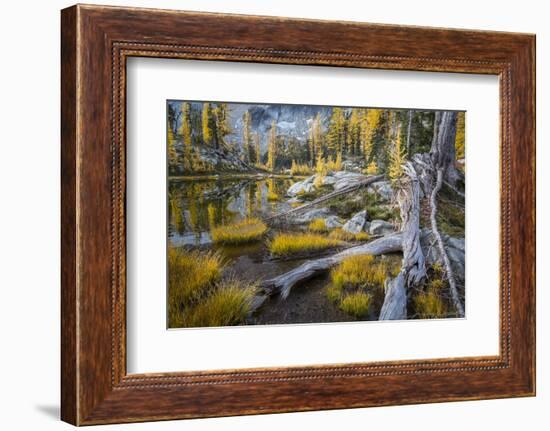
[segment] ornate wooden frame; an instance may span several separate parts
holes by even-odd
[[[62,182],[62,374],[61,419],[76,425],[343,408],[535,395],[535,35],[263,17],[78,5],[62,11],[61,41],[62,53]],[[127,375],[125,364],[125,68],[129,56],[135,56],[413,70],[492,74],[500,76],[501,136],[501,300],[500,355],[493,357],[471,357],[430,360],[258,369]]]

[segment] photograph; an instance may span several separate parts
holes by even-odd
[[[167,100],[167,327],[184,328],[417,319],[437,319],[465,317],[465,112],[400,108],[358,107],[204,101]]]
[[[89,431],[333,431],[338,428],[410,431],[550,430],[550,275],[550,192],[550,97],[550,32],[548,4],[540,1],[507,2],[468,0],[446,6],[435,0],[381,2],[268,0],[107,0],[98,4],[34,0],[2,3],[3,62],[2,75],[1,216],[2,368],[0,430],[64,431],[90,426]]]

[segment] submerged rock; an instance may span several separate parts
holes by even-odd
[[[394,232],[394,226],[390,223],[386,221],[382,220],[374,220],[370,223],[369,232],[372,235],[386,235]]]
[[[350,233],[355,234],[359,233],[366,229],[367,221],[367,212],[368,211],[364,210],[358,213],[357,213],[349,220],[343,225],[342,229]]]

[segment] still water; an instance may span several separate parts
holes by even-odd
[[[211,243],[210,231],[212,227],[232,223],[250,217],[257,217],[262,218],[291,208],[284,198],[286,191],[295,180],[284,178],[260,178],[256,177],[228,178],[220,178],[214,179],[170,179],[168,202],[169,217],[168,236],[170,243],[173,247],[206,245]]]
[[[253,177],[205,179],[190,178],[186,179],[169,179],[168,211],[169,216],[168,231],[169,247],[199,248],[216,251],[222,255],[227,264],[226,271],[244,280],[255,281],[268,279],[282,274],[303,263],[302,259],[288,260],[270,259],[266,245],[267,237],[260,241],[235,246],[212,244],[210,229],[215,226],[229,224],[250,217],[263,218],[292,208],[285,197],[286,190],[299,179],[279,178],[261,178]],[[292,290],[290,296],[284,301],[274,297],[268,301],[249,323],[260,324],[303,323],[345,321],[354,320],[328,301],[325,292],[326,276],[302,283],[301,287]]]

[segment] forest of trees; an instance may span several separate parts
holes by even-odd
[[[279,130],[274,119],[266,133],[253,129],[251,112],[247,109],[242,116],[242,125],[240,133],[233,130],[229,118],[230,105],[226,103],[204,103],[198,108],[187,102],[181,102],[179,106],[168,104],[168,162],[171,175],[177,175],[215,171],[217,167],[200,155],[206,150],[218,155],[232,155],[240,160],[242,169],[278,172],[291,168],[302,173],[322,169],[322,165],[332,163],[342,167],[342,160],[351,160],[367,174],[386,173],[391,178],[402,176],[402,165],[412,154],[429,151],[433,134],[435,111],[397,110],[370,108],[332,108],[330,117],[324,121],[319,111],[313,118],[308,119],[309,129],[305,140],[285,134]],[[464,158],[464,112],[457,114],[456,159]]]

